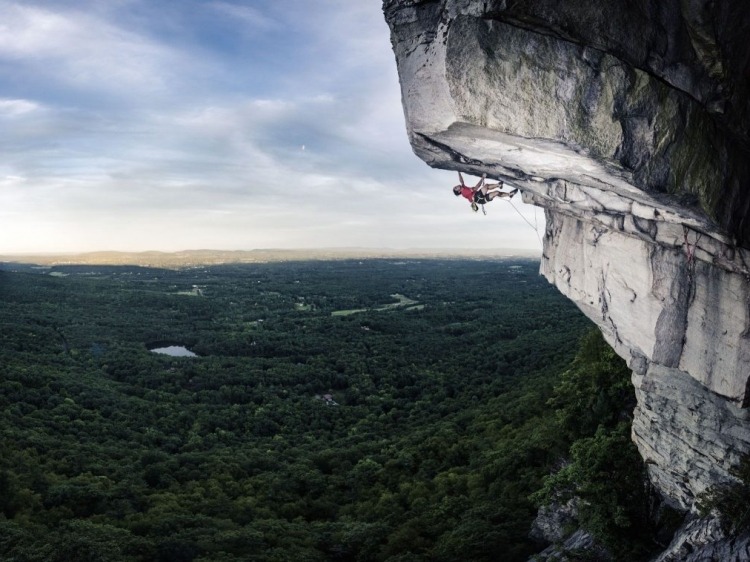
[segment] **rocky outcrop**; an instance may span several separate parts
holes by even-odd
[[[598,562],[609,562],[613,560],[612,556],[600,545],[596,541],[591,534],[581,529],[578,529],[561,543],[551,545],[539,553],[531,557],[529,562],[573,562],[579,560],[595,560]]]
[[[553,502],[550,504],[541,507],[532,525],[529,536],[534,540],[544,543],[557,543],[561,542],[571,535],[578,527],[578,502],[575,498],[563,503]]]
[[[722,528],[718,519],[711,516],[701,518],[689,518],[685,523],[676,533],[669,547],[651,562],[745,562],[750,559],[750,535],[744,533],[735,537],[728,535]]]
[[[550,545],[532,558],[530,562],[548,562],[556,561],[563,562],[577,559],[576,554],[586,553],[588,557],[603,562],[612,561],[612,556],[590,533],[578,528],[578,500],[574,498],[563,504],[554,502],[541,508],[533,523],[529,536],[533,540]]]
[[[547,210],[541,272],[598,324],[613,347],[631,366],[638,399],[632,435],[648,466],[653,483],[673,506],[687,510],[706,487],[733,480],[728,469],[750,450],[750,296],[750,97],[750,4],[742,0],[533,1],[479,0],[385,0],[384,7],[398,66],[407,130],[414,152],[432,166],[500,179],[522,189],[524,200]]]

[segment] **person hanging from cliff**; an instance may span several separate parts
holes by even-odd
[[[457,172],[461,183],[453,187],[453,193],[457,196],[462,196],[470,201],[472,210],[476,212],[479,208],[479,205],[483,205],[491,201],[497,197],[511,198],[518,192],[517,188],[509,192],[505,192],[501,191],[504,184],[501,180],[496,184],[485,184],[486,174],[483,174],[477,185],[472,188],[466,185],[462,176],[461,172]]]

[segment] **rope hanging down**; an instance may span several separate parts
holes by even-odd
[[[528,221],[515,206],[510,199],[503,199],[511,205],[516,212],[535,232],[539,241],[543,244],[542,240],[539,234],[538,225],[532,225],[529,220]],[[535,209],[535,223],[536,221],[536,207]]]

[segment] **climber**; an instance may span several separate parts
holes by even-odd
[[[517,188],[509,192],[502,192],[501,190],[504,184],[501,180],[498,184],[485,184],[486,174],[483,174],[480,180],[474,188],[465,185],[461,172],[458,172],[460,184],[453,187],[454,196],[462,196],[471,202],[472,211],[478,211],[479,205],[483,205],[497,197],[511,198],[518,192]]]

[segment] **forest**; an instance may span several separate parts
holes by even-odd
[[[576,496],[582,500],[581,522],[622,560],[644,560],[653,545],[653,529],[646,528],[648,495],[643,489],[643,466],[629,438],[629,416],[634,404],[628,370],[576,308],[538,275],[538,261],[523,259],[469,260],[404,260],[372,259],[157,269],[132,266],[38,266],[3,263],[0,273],[0,559],[18,561],[467,561],[524,560],[542,548],[528,534],[539,505]],[[175,357],[150,351],[168,345],[187,347],[196,357]]]

